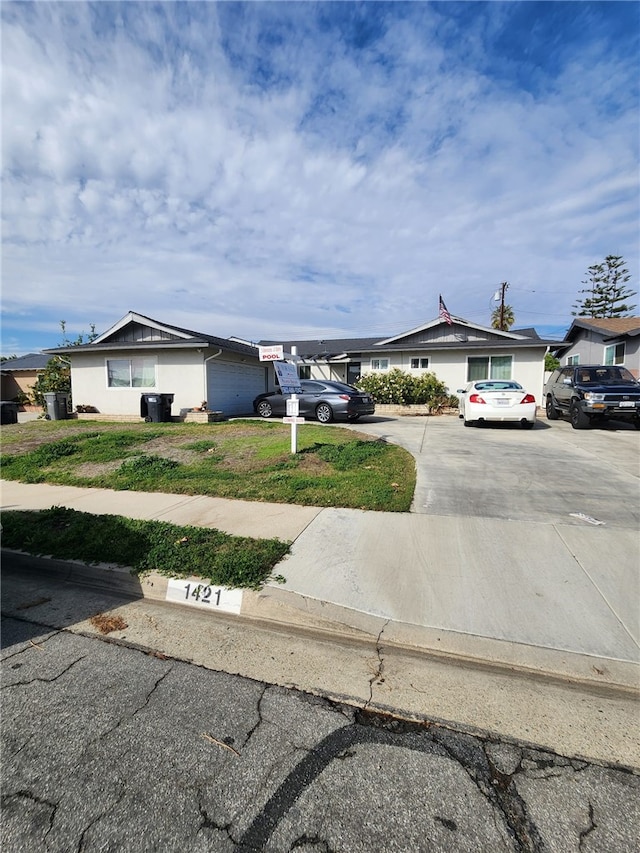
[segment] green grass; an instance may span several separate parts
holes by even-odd
[[[298,429],[298,454],[290,454],[290,428],[282,423],[246,420],[209,424],[106,424],[69,421],[27,423],[3,429],[2,477],[30,483],[46,483],[138,491],[152,491],[320,506],[352,507],[370,510],[408,511],[416,484],[414,459],[403,449],[349,430],[306,423]]]
[[[349,430],[306,424],[298,430],[298,454],[290,453],[290,429],[280,422],[238,421],[213,424],[135,424],[87,423],[70,421],[36,421],[2,428],[2,477],[30,483],[45,483],[149,492],[163,492],[322,506],[356,507],[369,510],[408,511],[415,487],[414,459],[403,449]],[[138,573],[153,570],[172,577],[196,576],[222,586],[259,588],[288,550],[288,545],[275,539],[261,540],[232,536],[206,528],[182,527],[163,522],[135,520],[117,516],[87,514],[59,507],[39,512],[3,512],[3,546],[39,555],[128,566]]]
[[[228,535],[214,529],[179,526],[164,522],[135,520],[119,516],[87,514],[62,507],[54,507],[41,511],[3,511],[3,547],[61,559],[74,559],[92,563],[101,562],[130,567],[138,574],[153,570],[170,577],[198,576],[213,584],[236,588],[258,588],[271,576],[273,568],[289,551],[289,545],[276,539],[256,539]]]

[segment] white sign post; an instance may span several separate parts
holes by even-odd
[[[296,394],[302,393],[302,388],[295,363],[280,361],[274,361],[274,367],[278,380],[282,394],[291,394],[291,398],[287,402],[287,417],[282,420],[291,424],[291,453],[297,453],[297,425],[302,420],[298,417],[299,407],[299,402]],[[292,358],[297,359],[296,347],[292,347]]]

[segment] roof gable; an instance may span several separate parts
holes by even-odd
[[[383,346],[407,342],[414,343],[448,342],[452,343],[483,339],[493,341],[498,339],[513,340],[519,340],[531,337],[531,335],[521,333],[503,331],[469,322],[460,318],[452,316],[452,324],[448,323],[439,317],[423,325],[389,338],[379,341],[378,345]]]
[[[565,342],[572,342],[580,335],[581,330],[593,331],[599,334],[604,338],[618,337],[627,335],[634,336],[640,334],[640,317],[604,318],[579,317],[574,319],[565,337]]]
[[[195,333],[191,333],[177,327],[171,326],[131,311],[117,323],[92,341],[93,344],[101,344],[109,342],[136,342],[143,341],[147,342],[169,340],[187,339],[191,337],[200,337]]]
[[[136,348],[156,349],[160,347],[174,348],[215,347],[258,359],[258,351],[255,346],[186,329],[161,322],[137,313],[130,311],[125,317],[89,343],[62,347],[44,351],[48,353],[62,353],[77,354],[81,352],[118,350]]]

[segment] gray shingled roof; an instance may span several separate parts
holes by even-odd
[[[3,372],[11,372],[23,370],[29,370],[30,371],[44,369],[51,356],[41,353],[30,353],[15,359],[8,359],[0,364],[0,370]]]

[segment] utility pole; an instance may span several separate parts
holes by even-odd
[[[500,286],[501,287],[500,308],[500,323],[499,327],[501,331],[504,331],[504,319],[505,297],[505,293],[509,286],[508,282],[502,282]]]

